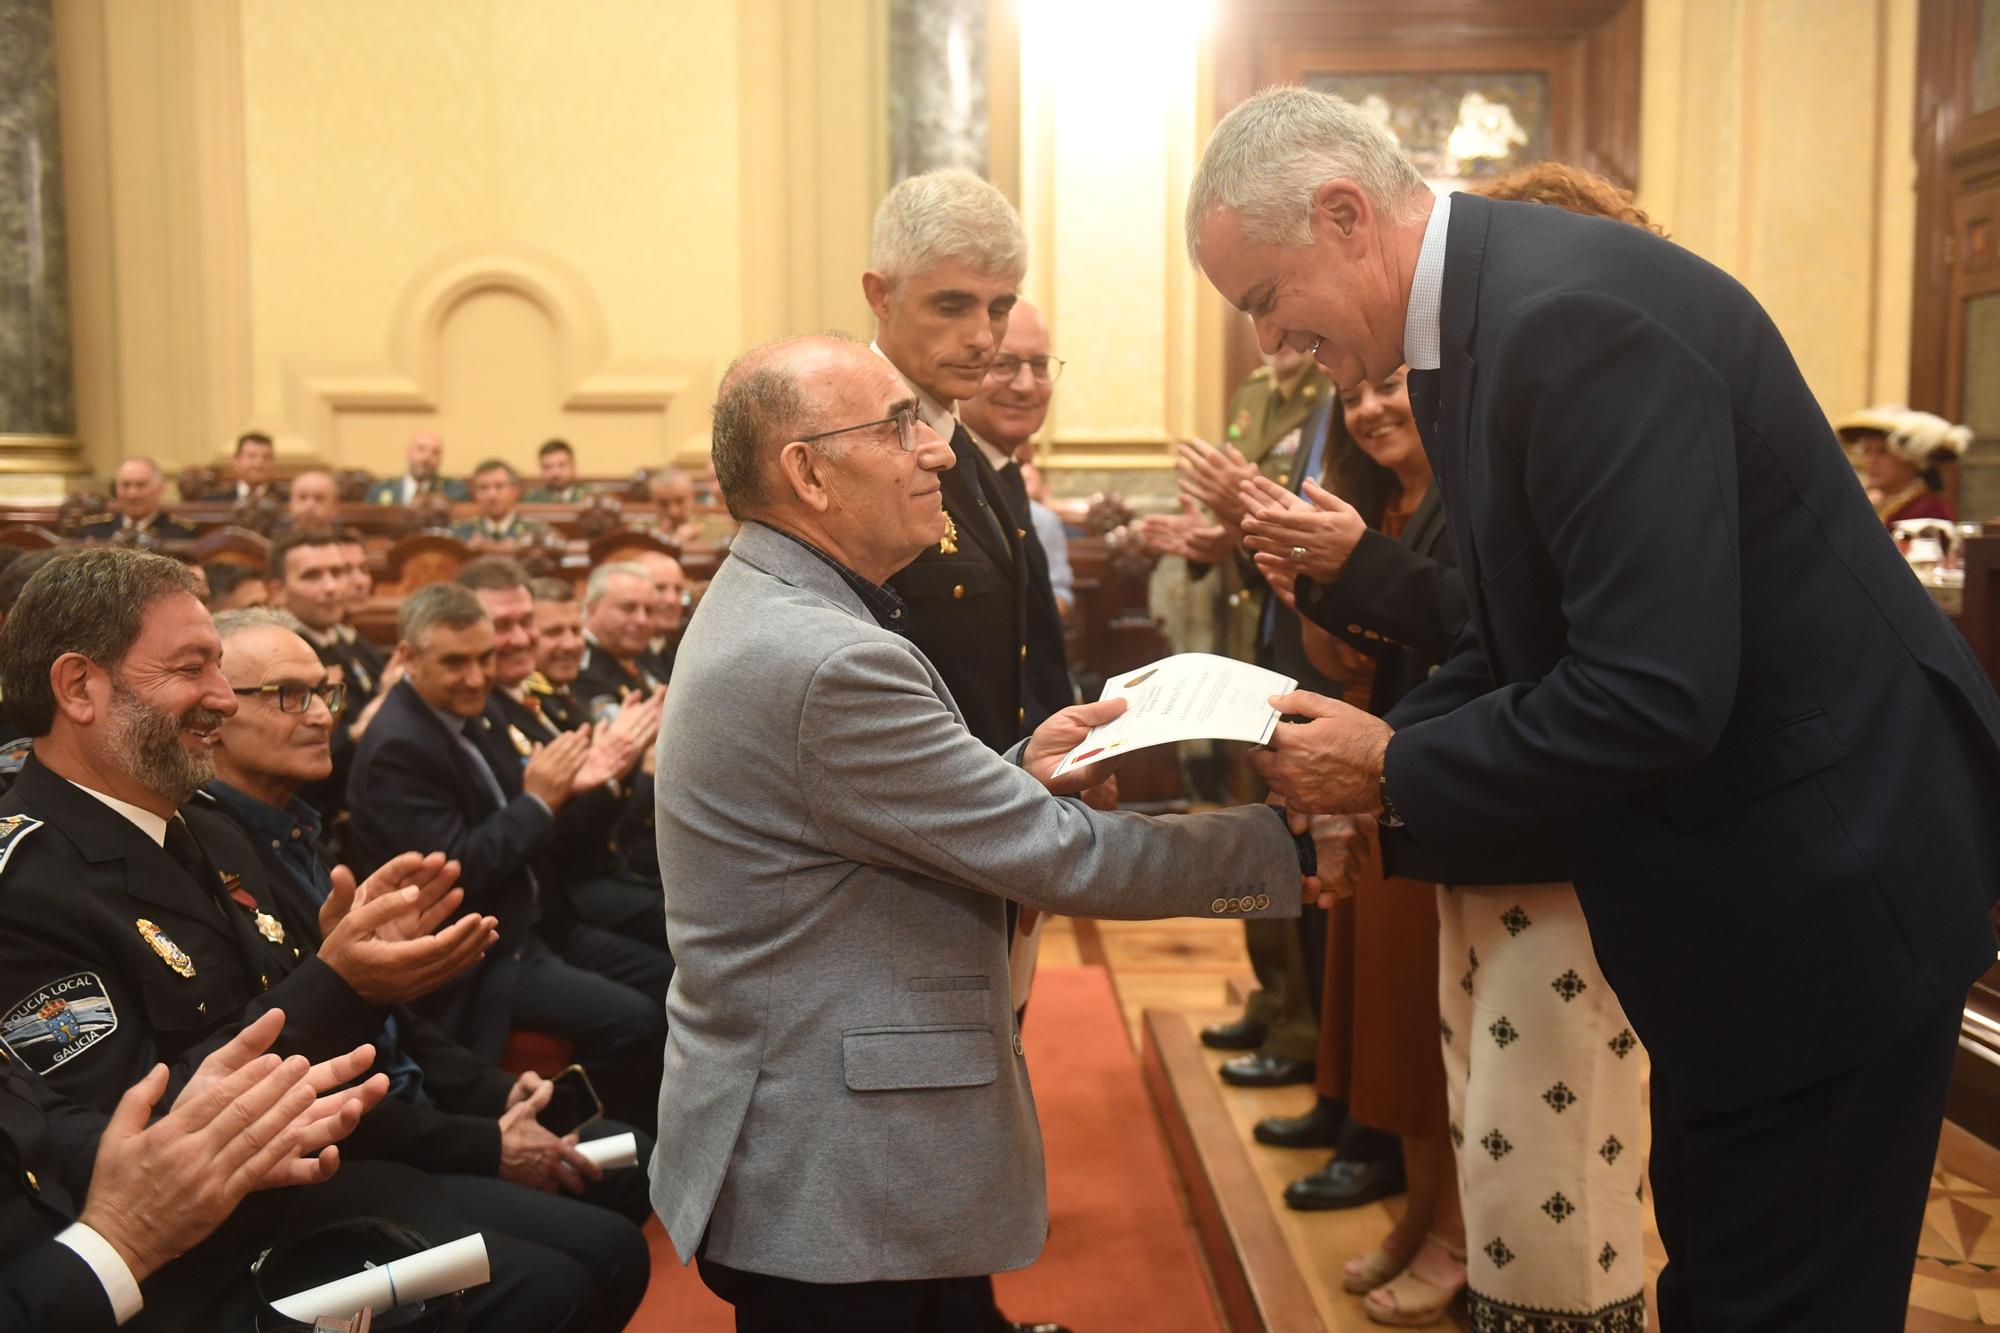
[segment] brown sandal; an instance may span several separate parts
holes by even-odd
[[[1464,1251],[1448,1245],[1433,1233],[1399,1276],[1368,1293],[1364,1303],[1369,1319],[1378,1324],[1399,1327],[1427,1327],[1439,1322],[1466,1283]],[[1436,1270],[1447,1263],[1456,1269],[1455,1275],[1438,1274]],[[1419,1271],[1420,1266],[1429,1268],[1433,1276],[1445,1279],[1442,1284]]]

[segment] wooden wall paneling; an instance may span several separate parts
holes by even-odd
[[[1551,143],[1554,156],[1598,171],[1631,188],[1638,183],[1644,0],[1366,0],[1337,4],[1304,0],[1223,0],[1214,35],[1216,113],[1218,118],[1262,86],[1294,82],[1309,70],[1546,70],[1550,79]],[[1238,384],[1258,363],[1258,350],[1248,322],[1231,313],[1225,338],[1225,367],[1230,385]]]

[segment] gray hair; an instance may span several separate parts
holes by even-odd
[[[534,601],[538,603],[574,603],[577,599],[575,587],[569,580],[551,577],[537,577],[530,580],[529,587]]]
[[[762,345],[738,357],[725,372],[713,411],[711,458],[718,486],[730,515],[739,521],[754,517],[771,502],[766,473],[768,456],[787,443],[815,433],[821,426],[821,414],[810,399],[799,376],[798,359],[781,354],[810,342],[856,343],[845,333],[829,332],[808,337],[784,339]],[[822,447],[833,453],[833,441]]]
[[[119,469],[129,463],[135,463],[142,464],[155,480],[163,476],[162,470],[156,460],[149,456],[139,455],[133,455],[120,460]]]
[[[142,633],[148,611],[159,600],[179,593],[200,600],[193,572],[178,560],[125,547],[102,547],[63,553],[50,560],[30,577],[0,631],[0,693],[10,719],[27,736],[40,737],[51,731],[57,708],[49,673],[58,658],[74,652],[109,670],[118,667]]]
[[[430,632],[439,626],[460,631],[490,618],[473,591],[453,582],[441,582],[423,586],[408,596],[401,607],[398,622],[399,640],[421,651]]]
[[[1310,244],[1313,198],[1322,184],[1336,178],[1352,179],[1378,212],[1391,219],[1408,218],[1429,195],[1427,184],[1386,131],[1362,110],[1336,96],[1297,87],[1275,87],[1261,91],[1229,111],[1210,136],[1189,192],[1184,223],[1189,257],[1198,265],[1200,230],[1211,213],[1220,207],[1237,213],[1247,242],[1295,247]]]
[[[648,478],[649,483],[664,483],[680,481],[692,481],[691,474],[684,468],[677,465],[668,465],[653,471]]]
[[[909,177],[895,185],[882,200],[874,220],[871,265],[894,285],[944,259],[961,260],[983,275],[1019,280],[1027,265],[1027,242],[1019,214],[998,189],[982,178],[964,169],[947,169]]]
[[[629,561],[617,561],[600,565],[591,571],[586,585],[584,603],[586,611],[594,608],[605,592],[611,579],[618,576],[627,576],[639,579],[649,588],[653,586],[650,572],[642,565]]]
[[[225,644],[237,635],[264,627],[273,627],[289,631],[306,639],[306,626],[293,613],[274,607],[259,606],[232,609],[217,613],[213,619],[218,636]]]

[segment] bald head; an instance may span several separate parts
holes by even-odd
[[[135,456],[122,461],[115,474],[114,483],[116,506],[121,513],[135,522],[141,521],[160,511],[164,490],[164,479],[157,464],[149,457]]]
[[[888,367],[861,345],[841,334],[798,337],[759,346],[735,360],[723,378],[715,405],[711,455],[719,489],[731,514],[740,520],[753,517],[773,502],[767,473],[782,445],[829,428],[822,424],[830,404],[828,391],[843,369],[864,369],[867,362],[894,378]]]
[[[1053,378],[1043,378],[1051,368],[1051,334],[1039,310],[1026,300],[1015,303],[994,363],[975,394],[959,401],[960,416],[967,428],[1005,454],[1013,455],[1025,446],[1046,421],[1054,389]]]
[[[288,512],[292,527],[302,529],[332,528],[338,508],[336,483],[330,472],[314,469],[299,474],[291,484],[288,500]]]

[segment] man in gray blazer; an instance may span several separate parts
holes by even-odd
[[[670,941],[676,958],[651,1198],[684,1262],[699,1256],[704,1282],[737,1307],[738,1330],[983,1330],[996,1327],[984,1275],[1033,1262],[1047,1232],[1043,1154],[1007,983],[1005,900],[1048,911],[1115,918],[1292,916],[1316,885],[1310,840],[1294,836],[1281,813],[1259,806],[1173,819],[1099,812],[1063,795],[1107,776],[1096,770],[1052,778],[1061,755],[1123,703],[1067,708],[1004,756],[973,738],[936,670],[902,632],[909,612],[885,581],[944,535],[939,473],[953,464],[951,447],[921,421],[907,385],[860,343],[820,336],[755,350],[730,368],[716,406],[712,448],[720,490],[742,529],[683,639],[657,753],[657,831]]]

